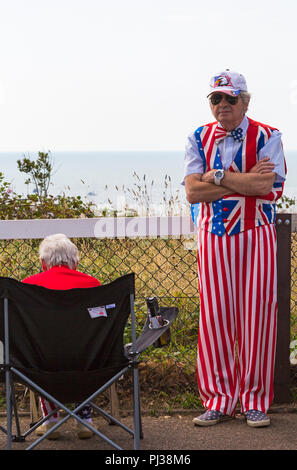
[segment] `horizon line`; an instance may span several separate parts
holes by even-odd
[[[158,148],[154,149],[144,149],[138,148],[140,149],[90,149],[86,150],[86,149],[73,150],[69,149],[65,150],[60,149],[52,150],[48,149],[48,150],[33,149],[24,151],[24,150],[0,150],[0,154],[3,153],[20,153],[24,154],[32,152],[32,153],[43,152],[57,153],[66,152],[78,153],[87,152],[94,152],[92,153],[99,152],[184,152],[186,148],[180,149],[162,149]],[[295,148],[289,148],[285,149],[285,153],[288,152],[297,152],[297,147]]]
[[[24,151],[25,150],[1,150],[0,148],[0,154],[3,153],[14,153],[47,152],[53,153],[56,152],[70,152],[74,153],[74,152],[78,153],[85,152],[183,152],[186,150],[184,149],[90,149],[86,150],[86,149],[73,150],[69,149],[65,150],[60,149],[52,150],[48,149],[48,150],[33,149]]]

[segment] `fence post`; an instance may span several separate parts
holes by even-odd
[[[274,401],[277,403],[287,403],[291,401],[290,390],[290,366],[289,355],[290,333],[290,309],[291,287],[291,240],[292,218],[292,214],[277,214],[276,219],[277,245],[277,264],[278,276],[277,274],[278,284],[277,288],[278,304],[277,337],[274,383]]]

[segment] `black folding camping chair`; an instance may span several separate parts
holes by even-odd
[[[138,369],[139,354],[156,341],[170,326],[179,311],[176,307],[161,307],[161,313],[167,324],[160,329],[151,329],[147,320],[139,337],[136,339],[134,303],[135,291],[134,272],[112,282],[98,287],[84,289],[58,290],[47,289],[43,287],[25,284],[10,278],[0,277],[0,346],[3,345],[3,360],[0,349],[0,381],[5,382],[7,419],[6,428],[0,426],[0,430],[6,434],[8,450],[12,448],[12,442],[24,441],[26,437],[43,424],[46,418],[42,418],[28,430],[22,433],[15,398],[14,383],[20,383],[52,402],[59,409],[64,410],[66,416],[26,448],[31,450],[71,417],[82,423],[114,448],[122,450],[115,442],[78,416],[77,412],[88,403],[100,414],[132,435],[134,439],[134,450],[139,449],[142,435]],[[134,428],[130,429],[114,417],[92,402],[96,398],[128,372],[133,372],[133,400]],[[130,313],[132,342],[124,345],[124,332]],[[72,411],[65,403],[79,403]],[[13,414],[15,419],[16,434],[12,435]]]

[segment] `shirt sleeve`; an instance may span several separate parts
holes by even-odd
[[[188,138],[186,145],[185,151],[184,164],[184,178],[181,184],[184,185],[184,180],[186,176],[196,173],[200,174],[204,174],[204,164],[202,159],[199,153],[196,139],[194,134],[191,134]]]
[[[285,160],[282,142],[281,139],[282,134],[278,131],[273,131],[271,136],[259,153],[259,160],[269,156],[271,162],[275,164],[274,172],[276,173],[276,177],[275,182],[281,182],[285,181],[286,177],[286,173]]]

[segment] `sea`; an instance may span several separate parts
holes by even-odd
[[[178,211],[187,205],[185,195],[184,188],[181,184],[183,177],[183,170],[184,150],[176,151],[65,151],[50,151],[53,163],[53,171],[49,191],[51,195],[63,194],[75,196],[80,195],[84,201],[90,201],[100,209],[105,208],[115,209],[119,212],[128,206],[137,208],[149,205],[151,214],[155,215],[162,215],[162,211],[158,214],[158,207],[168,211],[169,201],[174,202]],[[34,191],[34,184],[25,185],[27,175],[19,171],[17,161],[27,157],[34,161],[37,157],[37,152],[0,152],[0,170],[13,191],[19,194],[26,194]],[[286,161],[288,171],[284,194],[291,198],[297,197],[297,151],[286,151]]]

